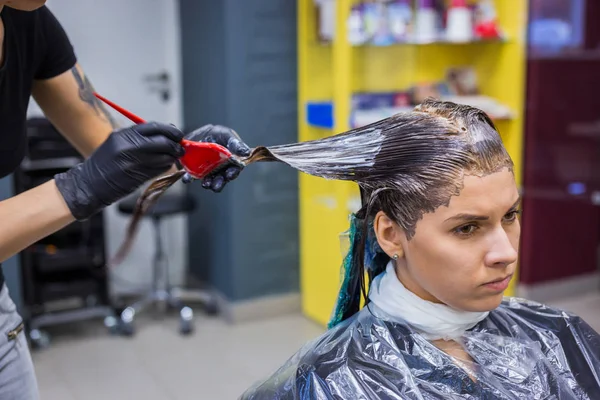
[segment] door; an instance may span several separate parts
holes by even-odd
[[[74,47],[79,62],[98,92],[147,120],[156,120],[182,126],[180,91],[179,21],[177,0],[80,0],[74,1],[48,0],[46,4],[63,26]],[[147,288],[151,281],[154,236],[150,222],[145,220],[140,229],[134,246],[129,257],[111,273],[111,288],[114,294],[132,293]],[[163,237],[169,264],[171,283],[182,284],[187,251],[186,246],[185,218],[180,216],[170,218],[163,223]],[[108,249],[108,255],[113,256],[123,240],[129,218],[120,214],[114,204],[107,209],[105,215]],[[131,125],[130,121],[117,114],[112,113],[121,126]],[[33,103],[29,115],[40,114],[39,108]],[[183,190],[180,184],[171,190]]]
[[[530,285],[550,281],[559,281],[567,278],[593,276],[598,272],[598,247],[600,243],[600,111],[598,97],[600,86],[600,29],[596,22],[600,16],[600,2],[587,0],[531,0],[529,41],[527,111],[524,183],[524,206],[520,281]]]

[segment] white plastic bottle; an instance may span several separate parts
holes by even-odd
[[[437,41],[439,39],[438,28],[438,16],[433,4],[433,0],[419,0],[419,5],[416,11],[415,20],[415,31],[414,40],[420,43],[424,43]]]
[[[448,11],[447,19],[446,38],[448,41],[455,42],[467,42],[472,41],[474,36],[473,27],[473,16],[471,10],[467,5],[465,0],[453,0],[451,6]]]

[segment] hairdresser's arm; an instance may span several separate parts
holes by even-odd
[[[75,148],[83,157],[89,157],[95,149],[103,143],[114,130],[118,129],[119,125],[103,103],[94,96],[95,89],[80,65],[77,64],[69,70],[53,78],[34,81],[32,92],[34,98],[48,119],[53,125]],[[177,169],[174,164],[168,172],[173,172]]]
[[[119,127],[105,107],[94,95],[95,90],[79,64],[76,64],[73,68],[53,78],[42,80],[36,80],[33,85],[32,92],[34,98],[46,116],[61,134],[86,158],[102,143],[106,140],[112,131]]]
[[[33,243],[55,232],[70,223],[75,219],[57,188],[55,182],[52,180],[9,199],[0,202],[0,220],[2,224],[0,231],[0,263],[21,251]]]
[[[22,250],[34,242],[58,230],[74,220],[86,220],[107,206],[130,194],[147,181],[163,173],[171,167],[176,159],[184,153],[180,143],[183,133],[171,125],[150,122],[115,131],[82,163],[64,172],[58,174],[50,181],[10,199],[0,202],[0,216],[2,223],[0,230],[0,259],[4,260]]]

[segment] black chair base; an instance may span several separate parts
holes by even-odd
[[[168,281],[168,270],[165,262],[164,251],[160,226],[163,218],[169,216],[188,212],[194,209],[194,201],[185,194],[172,194],[168,192],[163,194],[156,204],[147,211],[146,217],[151,218],[153,223],[155,236],[155,250],[153,270],[153,288],[132,304],[124,307],[117,318],[108,319],[104,322],[113,332],[129,336],[133,335],[135,331],[134,325],[135,317],[150,306],[164,306],[168,309],[175,310],[179,313],[179,332],[184,335],[190,334],[194,330],[193,321],[194,314],[191,307],[185,304],[183,299],[191,297],[194,301],[202,304],[207,314],[213,315],[218,313],[217,299],[214,294],[206,290],[189,290],[171,286]],[[118,204],[119,211],[125,214],[133,214],[137,198],[131,196]],[[159,288],[158,276],[163,276],[166,282]]]
[[[190,334],[193,330],[193,312],[192,308],[184,304],[181,298],[175,295],[172,290],[153,290],[136,302],[126,307],[120,314],[120,319],[114,327],[118,333],[129,336],[134,334],[134,322],[135,316],[150,306],[166,305],[167,307],[178,310],[180,324],[179,329],[181,334]]]

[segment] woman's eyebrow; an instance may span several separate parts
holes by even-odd
[[[489,219],[489,217],[488,216],[484,216],[471,214],[461,213],[447,219],[443,222],[452,221],[484,221]]]
[[[451,221],[484,221],[489,220],[489,217],[487,216],[478,215],[465,213],[461,213],[456,215],[445,220],[444,222]],[[515,203],[510,207],[509,211],[516,209],[519,205],[521,201],[521,197],[519,195],[519,197]]]

